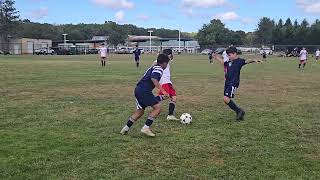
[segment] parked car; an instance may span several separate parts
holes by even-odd
[[[116,52],[118,54],[133,54],[134,48],[122,47],[123,48],[119,48]]]
[[[4,54],[4,52],[0,50],[0,54]]]
[[[210,55],[208,54],[213,52],[212,51],[211,49],[205,49],[200,53],[203,55]]]
[[[226,48],[219,48],[215,50],[214,53],[222,55],[225,50],[226,52]],[[241,55],[242,53],[242,52],[238,47],[237,49],[237,54]]]
[[[87,54],[98,54],[99,52],[99,50],[95,48],[91,48],[93,49],[89,49],[87,52]]]
[[[44,48],[46,47],[34,50],[34,54],[39,55],[48,55],[49,54],[54,55],[55,53],[55,51],[51,48]]]
[[[263,55],[264,53],[264,52],[268,55],[272,55],[273,53],[272,49],[270,48],[263,48],[261,49],[260,50],[260,55]]]

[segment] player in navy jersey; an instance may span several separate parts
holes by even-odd
[[[160,54],[157,59],[157,64],[148,69],[142,79],[138,83],[135,89],[135,96],[136,100],[137,110],[128,120],[126,126],[121,130],[121,134],[126,135],[129,131],[133,124],[140,118],[144,115],[145,108],[149,107],[149,106],[153,108],[152,112],[150,113],[146,122],[144,126],[141,130],[141,132],[148,136],[154,137],[155,135],[150,129],[150,127],[153,123],[155,119],[160,114],[161,108],[160,103],[161,101],[169,98],[168,94],[161,86],[159,82],[163,74],[163,70],[167,68],[168,63],[170,60],[168,56],[164,54]],[[152,92],[154,88],[156,88],[163,92],[163,96],[154,96]]]
[[[136,49],[134,51],[134,56],[137,68],[138,66],[139,68],[140,61],[141,51],[138,47],[138,45],[136,45]]]
[[[237,116],[236,120],[244,120],[245,112],[245,111],[238,107],[232,100],[232,98],[234,98],[235,91],[236,91],[240,84],[240,75],[242,67],[247,64],[260,62],[262,61],[254,61],[256,60],[247,61],[238,57],[237,50],[235,47],[229,47],[226,52],[229,57],[230,60],[228,64],[225,76],[224,99],[223,97],[223,99],[225,103],[226,104],[233,110],[236,112]],[[223,65],[225,64],[223,60],[216,55],[214,55],[215,59]]]

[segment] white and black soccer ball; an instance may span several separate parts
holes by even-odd
[[[182,124],[190,124],[192,121],[192,116],[191,115],[187,113],[183,113],[180,118]]]

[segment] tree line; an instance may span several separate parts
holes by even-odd
[[[228,45],[232,44],[237,45],[253,45],[257,46],[266,45],[320,45],[320,22],[317,18],[314,23],[310,24],[305,18],[300,24],[296,19],[293,23],[289,17],[285,22],[281,19],[276,23],[275,20],[266,17],[262,17],[257,25],[257,29],[253,32],[246,33],[242,31],[233,31],[228,29],[221,21],[217,19],[211,20],[209,24],[204,24],[202,28],[199,31],[196,37],[202,46]]]

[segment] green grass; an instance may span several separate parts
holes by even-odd
[[[177,56],[172,66],[172,73],[174,84],[178,93],[177,114],[188,112],[194,117],[194,124],[187,126],[174,122],[168,122],[164,119],[167,112],[167,103],[163,103],[163,112],[152,128],[157,135],[154,139],[145,137],[138,132],[145,121],[145,115],[133,128],[128,136],[120,136],[119,132],[127,119],[135,109],[133,91],[137,82],[155,57],[144,55],[141,69],[136,69],[131,57],[123,55],[114,56],[106,69],[102,69],[96,56],[0,56],[0,179],[214,179],[320,179],[320,62],[310,61],[305,70],[297,70],[297,60],[293,59],[271,58],[267,63],[249,65],[243,68],[240,88],[237,93],[235,101],[247,111],[246,121],[239,123],[234,121],[235,115],[222,102],[224,80],[222,67],[217,64],[209,65],[206,56]],[[245,56],[250,59],[255,56]]]

